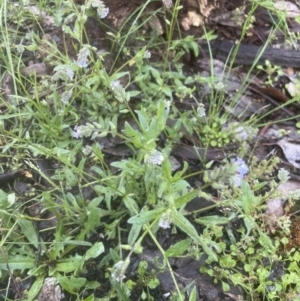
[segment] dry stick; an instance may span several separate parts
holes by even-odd
[[[280,106],[278,102],[276,101],[271,97],[261,92],[257,89],[253,88],[249,86],[248,85],[248,89],[262,96],[270,102],[275,106],[278,107]],[[286,108],[284,107],[279,108],[288,115],[288,116],[293,117],[295,114]]]

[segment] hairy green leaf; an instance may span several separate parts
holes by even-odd
[[[18,219],[18,223],[20,227],[22,233],[25,235],[29,242],[37,248],[38,248],[38,240],[36,230],[31,221],[26,219]]]
[[[170,257],[174,257],[182,255],[183,253],[187,251],[192,242],[192,239],[187,239],[180,241],[171,246],[165,253],[165,256]]]
[[[10,271],[19,270],[24,271],[22,270],[34,268],[35,263],[35,257],[26,256],[24,255],[13,254],[11,255],[7,255],[4,259],[2,255],[0,257],[0,269],[3,270],[8,270],[8,267]]]
[[[163,208],[157,208],[157,209],[141,213],[130,218],[129,218],[127,222],[131,224],[140,224],[142,225],[151,221],[160,216],[165,209]]]

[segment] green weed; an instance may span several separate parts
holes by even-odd
[[[172,266],[172,258],[190,257],[196,260],[206,259],[201,271],[207,273],[227,291],[231,285],[242,286],[247,300],[287,300],[299,294],[298,251],[292,250],[286,254],[282,250],[282,245],[286,245],[289,219],[283,220],[279,231],[282,235],[278,241],[267,232],[267,226],[262,222],[266,201],[275,192],[276,182],[268,190],[266,181],[257,181],[274,173],[278,162],[276,158],[259,164],[252,159],[247,177],[241,176],[239,161],[224,160],[218,165],[200,158],[202,164],[195,173],[185,161],[179,168],[171,159],[172,150],[181,140],[183,129],[190,135],[196,134],[204,147],[220,147],[238,140],[239,125],[235,124],[226,128],[231,118],[223,106],[226,96],[226,83],[230,71],[223,70],[222,79],[215,75],[211,61],[209,78],[199,75],[185,75],[181,58],[187,51],[198,57],[198,44],[192,36],[174,38],[180,6],[177,0],[170,11],[165,8],[145,14],[148,1],[132,13],[118,33],[100,22],[109,13],[102,1],[89,1],[80,6],[68,1],[53,1],[53,7],[42,1],[38,1],[39,14],[33,14],[25,0],[18,5],[4,0],[0,7],[1,45],[0,55],[2,83],[6,84],[1,99],[3,103],[0,128],[1,146],[1,171],[21,170],[19,184],[5,183],[0,191],[0,279],[5,298],[9,301],[11,287],[16,288],[16,299],[36,300],[45,280],[52,277],[65,293],[75,300],[130,300],[132,294],[144,300],[154,300],[154,290],[160,286],[157,274],[168,270],[175,287],[170,300],[186,300],[188,291],[190,301],[197,300],[196,289],[193,282],[181,289]],[[107,32],[110,48],[100,51],[89,41],[85,26],[89,16],[94,16]],[[43,33],[43,11],[53,16],[56,27],[62,29],[64,50]],[[150,38],[143,32],[143,27],[156,13],[165,16],[166,41],[154,31]],[[133,278],[128,277],[137,257],[143,253],[149,241],[159,251],[161,262],[156,261],[153,266],[144,260],[139,261]],[[50,69],[42,74],[28,72],[26,61],[38,57]],[[158,238],[160,232],[169,230],[173,233],[181,233],[180,239],[166,249]],[[197,197],[212,201],[212,205],[188,213],[185,206]],[[274,262],[287,263],[286,273],[280,278],[269,279]],[[247,82],[257,63],[258,57],[229,106],[234,106],[247,87]],[[183,112],[176,108],[175,101],[184,102],[189,98],[195,99],[197,106]],[[209,88],[208,103],[195,97],[197,86],[207,84]],[[254,0],[241,36],[250,28],[258,3]],[[111,149],[119,145],[126,146],[125,155],[115,155]],[[237,48],[234,48],[227,64],[232,71]],[[258,119],[243,123],[243,130],[255,126]],[[155,51],[160,52],[163,44],[167,48],[156,61],[152,57]],[[199,176],[202,183],[196,188],[189,182]],[[220,214],[208,215],[209,210],[216,208]],[[100,276],[90,277],[91,266]],[[31,28],[25,33],[21,25],[26,23]],[[209,40],[215,36],[206,32],[204,38]],[[72,57],[68,54],[69,48],[77,54]],[[112,146],[109,152],[104,152],[107,145]],[[72,43],[67,43],[67,36],[72,37]],[[133,35],[138,42],[132,46]],[[108,67],[111,54],[115,55]]]

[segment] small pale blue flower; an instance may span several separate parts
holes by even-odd
[[[235,176],[231,177],[230,181],[233,186],[238,187],[240,186],[242,181],[244,177],[249,171],[249,169],[247,165],[243,159],[238,157],[235,159],[233,159],[230,161],[236,165],[237,165],[237,173]]]
[[[146,154],[144,158],[144,162],[150,164],[155,165],[159,165],[163,162],[164,158],[163,154],[155,149]]]
[[[66,68],[65,73],[66,71],[66,75],[70,78],[68,79],[72,80],[74,76],[74,73],[72,69],[68,68]]]
[[[245,176],[249,171],[249,169],[247,165],[243,159],[238,157],[234,160],[231,160],[231,162],[236,163],[238,166],[237,172],[242,176]]]
[[[126,279],[125,273],[128,266],[130,262],[127,258],[125,261],[122,260],[116,263],[113,267],[113,271],[111,275],[114,280],[118,282],[121,282],[125,277]]]
[[[82,68],[86,68],[88,65],[88,64],[87,60],[83,58],[84,59],[78,59],[76,62],[78,66]]]
[[[114,80],[116,81],[111,82],[110,87],[111,85],[111,88],[113,91],[121,85],[119,80]]]
[[[103,8],[105,9],[101,9],[101,11],[97,10],[99,15],[100,15],[101,20],[102,19],[106,17],[109,13],[109,8],[107,7]]]
[[[243,180],[243,176],[239,175],[241,174],[237,174],[235,175],[231,177],[230,177],[229,181],[230,185],[234,186],[235,187],[240,187]]]
[[[81,138],[79,136],[78,130],[78,128],[77,124],[74,128],[73,132],[72,133],[72,137],[77,139]]]
[[[108,15],[109,11],[109,8],[104,6],[106,5],[100,0],[88,0],[86,3],[86,7],[89,8],[92,6],[92,7],[97,8],[97,12],[100,17],[100,18],[104,18]]]
[[[172,217],[171,212],[169,212],[169,209],[168,211],[163,213],[159,221],[159,226],[164,229],[170,228],[170,226],[173,222],[173,218]]]

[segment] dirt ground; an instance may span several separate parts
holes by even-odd
[[[217,17],[223,14],[228,13],[245,4],[243,0],[226,1],[208,0],[181,0],[182,9],[179,13],[178,19],[182,36],[193,35],[200,38],[203,34],[202,21],[206,24],[208,30],[215,29],[220,42],[225,38],[232,41],[237,40],[242,29],[231,23],[225,23]],[[126,22],[146,0],[104,0],[105,5],[109,8],[109,15],[103,20],[104,24],[100,26],[97,19],[90,17],[86,23],[87,42],[101,50],[111,53],[105,59],[105,66],[107,70],[111,70],[113,59],[117,49],[121,45],[112,45],[111,40],[106,33],[110,28],[116,32],[126,26]],[[172,260],[171,264],[175,271],[176,278],[182,289],[194,280],[197,285],[197,301],[237,301],[244,294],[239,287],[232,287],[225,294],[220,283],[216,283],[208,275],[199,273],[199,269],[203,265],[206,258],[204,256],[198,260],[188,258]],[[61,51],[66,53],[72,58],[76,59],[77,52],[76,42],[59,28],[45,27],[45,40],[52,40],[56,38],[58,47]],[[133,257],[128,272],[127,278],[135,279],[138,263],[142,260],[147,260],[150,269],[155,269],[154,260],[162,260],[160,253],[150,243],[144,246],[143,255]],[[268,16],[263,9],[250,35],[245,38],[244,44],[261,45],[266,38],[269,27],[273,24],[265,25],[268,20]],[[166,292],[175,291],[174,284],[169,272],[165,272],[157,275],[161,282],[156,291],[156,300],[168,300],[165,296]],[[180,233],[175,235],[168,231],[158,232],[158,239],[163,247],[167,248],[183,238]],[[156,30],[164,37],[165,18],[172,16],[165,7],[165,11],[147,27],[146,31]],[[199,157],[190,145],[173,151],[173,155],[187,159],[191,162]],[[187,75],[191,72],[202,72],[202,66],[198,58],[188,57],[184,60]],[[105,283],[104,288],[109,285],[108,280],[104,277],[103,272],[96,270],[94,266],[90,266],[87,272],[89,280],[93,280]],[[120,157],[131,153],[129,149],[123,150],[117,143],[111,148],[102,150],[112,156],[116,154]],[[145,10],[144,14],[149,15],[158,9],[164,7],[164,1],[151,1]],[[220,159],[226,155],[225,151],[212,149],[207,154],[209,160]],[[189,206],[188,210],[199,209],[199,203],[203,206],[208,206],[203,200],[195,199]],[[256,155],[263,158],[270,150],[269,146],[257,148]],[[263,107],[264,101],[259,102],[253,102],[253,107],[249,109],[249,115]],[[263,94],[278,92],[274,90],[270,92],[259,90],[255,88],[251,89],[258,93],[251,95],[253,99],[257,99]],[[187,133],[183,133],[183,141],[194,142],[196,138],[191,139]],[[232,81],[239,82],[242,72],[232,75]],[[141,291],[136,291],[131,300],[140,296]],[[40,48],[39,62],[43,60],[43,53]],[[99,297],[103,297],[104,289],[98,292]],[[178,102],[178,107],[186,105]],[[40,163],[48,164],[47,159]],[[97,240],[96,234],[91,240]],[[73,1],[80,4],[81,0]],[[179,35],[175,30],[174,35]],[[123,64],[122,59],[118,64]],[[237,227],[233,223],[232,228]],[[199,226],[199,231],[203,230]]]

